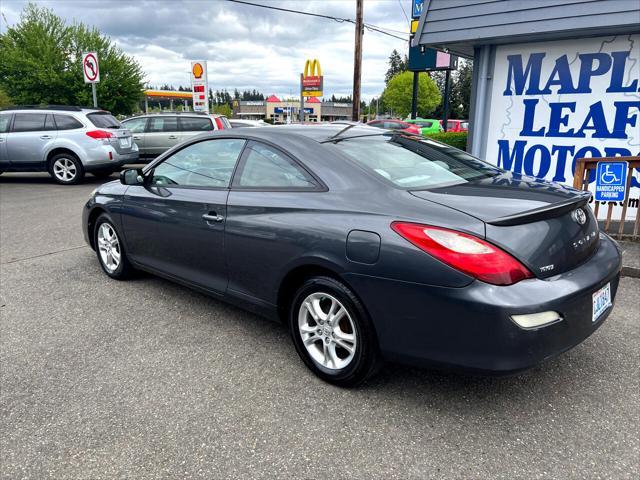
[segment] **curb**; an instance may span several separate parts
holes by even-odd
[[[625,277],[640,278],[640,268],[635,267],[623,266],[621,270],[621,276]]]

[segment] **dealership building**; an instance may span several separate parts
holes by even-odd
[[[299,117],[300,101],[296,100],[284,101],[274,95],[270,95],[265,101],[236,101],[233,105],[233,118],[239,118],[257,120],[272,120],[279,123],[286,123],[289,119],[292,121],[297,121]],[[310,97],[305,100],[303,108],[305,113],[305,121],[310,122],[345,120],[350,119],[352,114],[352,103],[321,102],[318,98]]]
[[[470,0],[466,1],[424,0],[422,12],[413,44],[445,51],[474,60],[468,151],[475,155],[508,170],[571,185],[576,158],[588,157],[637,156],[640,149],[640,0]],[[629,198],[637,198],[640,193],[640,178],[636,172]]]

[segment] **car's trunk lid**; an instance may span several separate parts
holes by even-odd
[[[411,192],[416,197],[435,202],[466,213],[485,222],[486,239],[504,249],[522,262],[538,277],[545,278],[570,270],[587,260],[597,249],[599,241],[598,225],[595,217],[587,205],[590,195],[561,186],[509,173],[456,185]]]

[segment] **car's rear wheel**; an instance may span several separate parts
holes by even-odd
[[[129,262],[123,245],[114,224],[107,214],[102,214],[96,221],[94,232],[94,243],[98,259],[103,270],[109,277],[119,280],[123,280],[129,278],[133,272],[133,268]]]
[[[296,293],[289,312],[290,329],[296,349],[304,362],[316,375],[328,382],[345,387],[357,385],[375,373],[379,364],[379,356],[377,340],[373,326],[364,307],[350,289],[339,281],[329,277],[315,277],[306,281]]]
[[[64,184],[66,185],[79,183],[84,178],[84,169],[81,162],[74,155],[67,153],[63,153],[54,156],[51,160],[50,164],[49,173],[57,183]]]

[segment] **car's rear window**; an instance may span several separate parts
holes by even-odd
[[[94,125],[99,128],[109,128],[116,129],[120,128],[120,124],[114,116],[107,112],[96,112],[87,114],[87,116]]]
[[[367,169],[386,179],[401,188],[418,190],[463,183],[482,178],[492,177],[501,172],[501,170],[459,150],[427,139],[421,140],[396,134],[346,139],[335,143],[336,147],[349,157]]]

